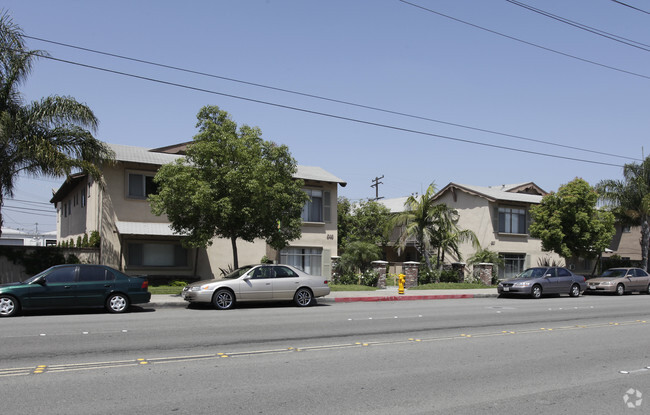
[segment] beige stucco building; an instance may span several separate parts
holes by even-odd
[[[504,259],[504,266],[499,268],[499,278],[507,278],[513,276],[528,267],[535,266],[541,261],[565,263],[556,253],[542,251],[541,240],[530,236],[528,230],[531,220],[530,207],[540,203],[546,192],[533,182],[520,184],[493,186],[488,187],[450,183],[434,195],[435,203],[443,203],[457,210],[459,214],[458,227],[474,232],[481,246],[499,254]],[[475,253],[476,249],[469,243],[463,243],[460,247],[462,258],[450,257],[448,253],[445,258],[447,263],[462,263]],[[393,212],[402,211],[407,198],[380,200]],[[389,257],[388,261],[403,260],[415,260],[412,251],[405,250],[405,257],[397,259]]]
[[[100,263],[114,267],[127,273],[190,279],[217,277],[233,263],[231,241],[217,238],[207,249],[186,249],[181,244],[182,235],[174,234],[166,217],[153,215],[146,197],[153,188],[153,178],[160,166],[181,157],[186,147],[186,143],[157,149],[109,144],[115,155],[115,163],[102,166],[104,186],[83,174],[71,175],[50,200],[57,208],[57,237],[59,241],[76,240],[80,236],[97,231],[101,237]],[[280,252],[273,251],[262,239],[252,243],[237,240],[239,264],[259,263],[264,256],[281,263],[294,265],[314,275],[330,276],[331,272],[331,257],[337,255],[337,218],[336,205],[338,185],[345,186],[345,182],[320,167],[298,166],[295,177],[304,180],[304,190],[312,197],[303,210],[302,237]]]

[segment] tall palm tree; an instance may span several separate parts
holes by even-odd
[[[641,241],[642,265],[643,269],[648,270],[648,255],[650,240],[650,155],[641,164],[633,163],[625,165],[623,171],[624,180],[602,180],[596,187],[602,199],[613,203],[614,212],[623,225],[636,226],[641,226]]]
[[[418,252],[423,258],[428,269],[431,269],[430,254],[432,248],[431,243],[436,229],[435,224],[435,217],[433,213],[435,209],[434,198],[436,191],[435,184],[431,183],[423,195],[418,196],[410,195],[405,203],[406,210],[397,214],[392,221],[393,226],[401,228],[401,232],[398,242],[399,246],[403,248],[409,240],[415,240],[415,247]]]
[[[7,12],[0,12],[0,226],[3,222],[1,211],[5,197],[13,197],[15,183],[19,175],[60,177],[68,175],[74,170],[84,171],[97,180],[101,179],[101,173],[97,165],[112,158],[112,152],[105,144],[94,138],[90,130],[95,132],[99,121],[88,107],[70,97],[62,96],[52,96],[30,103],[24,103],[18,87],[25,82],[37,57],[47,56],[45,52],[27,49],[24,42],[23,32],[12,20]]]
[[[471,241],[474,247],[478,246],[478,240],[472,230],[463,230],[458,227],[459,216],[458,211],[444,204],[436,204],[434,198],[436,191],[433,182],[421,196],[410,196],[405,203],[406,210],[396,215],[393,221],[394,225],[403,227],[398,242],[401,247],[405,246],[406,242],[414,239],[416,248],[423,258],[428,269],[431,269],[431,253],[437,249],[437,263],[442,266],[444,259],[445,253],[452,253],[461,261],[460,244],[467,241]]]
[[[481,248],[479,242],[473,231],[466,229],[462,229],[458,226],[459,216],[458,211],[444,204],[436,205],[435,213],[437,232],[434,233],[434,239],[431,244],[438,249],[438,263],[441,268],[445,259],[445,254],[448,253],[455,256],[459,262],[463,260],[460,250],[460,245],[465,242],[470,242],[475,249]]]

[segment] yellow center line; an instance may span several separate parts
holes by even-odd
[[[194,361],[204,359],[218,359],[230,357],[240,357],[310,351],[344,349],[349,348],[365,348],[371,346],[381,346],[422,342],[444,341],[477,338],[546,333],[550,335],[555,332],[561,331],[580,330],[595,328],[614,328],[648,323],[646,320],[628,321],[552,327],[546,327],[514,331],[504,330],[497,332],[473,333],[464,333],[456,335],[425,338],[412,338],[387,341],[376,341],[372,342],[364,341],[349,343],[295,347],[287,347],[276,349],[230,352],[222,352],[211,354],[148,358],[141,358],[125,360],[49,365],[38,365],[34,367],[8,368],[0,369],[0,377],[7,377],[31,375],[37,374],[42,375],[54,373],[102,369],[132,367],[189,361]]]

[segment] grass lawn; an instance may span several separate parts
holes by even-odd
[[[181,292],[183,288],[182,286],[168,286],[165,285],[161,286],[149,286],[148,289],[151,294],[160,295],[180,295]]]
[[[496,288],[496,285],[491,286],[487,286],[483,284],[479,283],[432,283],[410,288],[410,290],[430,290],[435,289],[439,290],[444,289],[475,289]]]

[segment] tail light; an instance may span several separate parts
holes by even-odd
[[[328,280],[324,280],[324,284],[327,285],[328,285],[329,281]]]
[[[141,286],[142,289],[147,290],[148,288],[148,280],[147,280],[143,281],[143,282]]]

